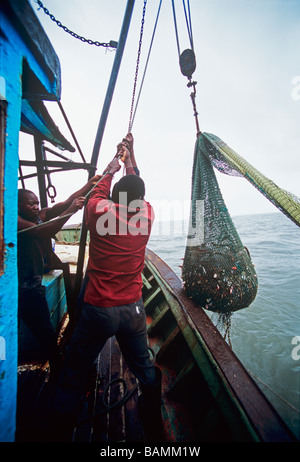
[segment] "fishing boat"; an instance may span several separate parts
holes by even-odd
[[[4,226],[1,230],[1,244],[4,250],[1,265],[0,287],[2,323],[0,327],[0,394],[1,441],[47,441],[43,431],[43,417],[49,391],[49,369],[47,361],[37,358],[18,364],[17,299],[17,191],[15,187],[17,176],[22,185],[26,179],[21,167],[30,166],[35,168],[39,186],[41,205],[47,206],[47,192],[55,193],[49,179],[54,170],[86,169],[91,177],[97,166],[97,157],[118,69],[124,48],[134,2],[128,1],[106,99],[100,121],[91,162],[75,162],[68,159],[49,161],[45,155],[43,139],[71,151],[73,147],[60,133],[42,104],[43,99],[60,100],[60,75],[59,60],[31,8],[26,0],[5,0],[1,6],[3,34],[12,38],[4,43],[6,52],[14,51],[1,79],[1,153],[3,188],[1,183],[1,208],[4,212]],[[188,295],[181,280],[158,256],[147,248],[143,273],[143,297],[147,318],[149,346],[154,361],[163,372],[162,411],[167,442],[296,442],[296,438],[230,348],[201,305]],[[72,442],[145,442],[145,437],[138,409],[139,384],[126,365],[113,336],[101,351],[86,383],[85,398],[73,432]],[[69,263],[57,258],[44,278],[49,306],[54,314],[53,318],[62,352],[67,344],[76,308],[76,302],[85,269],[87,231],[82,223],[76,259],[76,272],[71,272]],[[17,148],[10,140],[16,140],[20,127],[16,121],[21,121],[21,129],[35,138],[36,160],[19,162]],[[22,62],[23,91],[16,91],[19,76],[20,62]],[[231,154],[222,146],[224,156]],[[7,169],[3,175],[4,161]]]
[[[162,410],[166,437],[165,442],[277,442],[292,442],[296,439],[250,376],[204,311],[185,295],[181,281],[167,265],[151,250],[147,248],[143,276],[143,299],[147,317],[149,346],[153,359],[163,372]],[[113,336],[107,342],[97,359],[95,368],[87,379],[84,402],[73,432],[73,442],[145,442],[142,423],[138,411],[139,386],[136,379],[125,364],[116,340]],[[24,382],[23,394],[20,398],[24,408],[19,417],[22,424],[18,435],[19,441],[39,441],[39,428],[42,428],[41,413],[47,379],[47,370],[41,368],[27,371],[28,376]],[[30,375],[34,376],[38,386],[33,390]]]

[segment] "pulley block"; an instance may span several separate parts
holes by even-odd
[[[190,79],[192,75],[196,68],[196,59],[194,51],[191,49],[186,49],[181,53],[179,63],[182,74]]]

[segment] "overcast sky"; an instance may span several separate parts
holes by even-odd
[[[192,27],[197,64],[193,77],[197,82],[196,101],[201,131],[215,134],[262,173],[284,189],[300,197],[300,126],[300,0],[190,0]],[[190,197],[192,165],[196,133],[195,123],[187,80],[180,72],[171,0],[163,0],[155,37],[142,92],[133,127],[136,155],[141,174],[146,184],[146,199],[155,203],[162,201],[188,201]],[[80,42],[59,28],[38,6],[34,0],[30,1],[60,60],[62,79],[62,103],[86,158],[90,160],[99,121],[115,55],[114,51]],[[99,155],[98,173],[102,172],[115,153],[116,145],[127,132],[130,112],[143,6],[143,0],[136,0],[124,54]],[[101,42],[118,41],[127,0],[44,0],[43,4],[61,23],[79,35]],[[276,208],[246,180],[217,173],[220,187],[225,201],[231,215],[277,212]],[[152,36],[159,0],[148,0],[146,11],[138,84],[138,91]],[[64,199],[87,180],[86,171],[54,174],[52,180],[58,191],[58,200]],[[180,46],[180,51],[190,47],[182,2],[175,0]],[[57,109],[56,103],[48,103],[48,108],[60,129],[72,143],[71,137]],[[21,153],[31,149],[24,134],[21,138]],[[72,154],[74,160],[80,159],[78,154]]]

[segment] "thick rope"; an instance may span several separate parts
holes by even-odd
[[[138,389],[138,385],[136,385],[129,393],[126,381],[122,378],[117,378],[110,381],[103,391],[102,401],[104,408],[81,420],[76,425],[81,425],[89,421],[97,416],[101,414],[106,413],[115,408],[124,405],[128,400]],[[116,383],[122,383],[124,387],[124,394],[122,398],[111,405],[108,403],[107,396],[109,388]]]
[[[104,408],[81,420],[76,425],[80,425],[92,419],[98,415],[109,412],[111,410],[117,407],[122,406],[126,403],[131,396],[138,390],[139,386],[135,385],[132,390],[128,391],[128,387],[126,381],[122,378],[115,378],[108,383],[104,389],[102,396],[102,401]],[[118,400],[113,404],[109,404],[107,397],[108,391],[110,387],[117,383],[122,383],[124,387],[123,397]],[[152,362],[154,364],[156,360],[156,355],[153,349],[148,345],[148,349],[151,353],[153,357]]]

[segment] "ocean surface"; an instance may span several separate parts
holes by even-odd
[[[232,348],[245,367],[251,374],[270,401],[298,438],[300,438],[300,238],[300,228],[280,212],[267,214],[237,216],[232,218],[243,244],[248,248],[258,276],[258,292],[254,301],[249,307],[235,312],[231,315],[230,339]],[[155,223],[148,247],[162,258],[180,278],[186,242],[187,222],[179,221]],[[218,314],[207,311],[206,312],[223,335]]]

